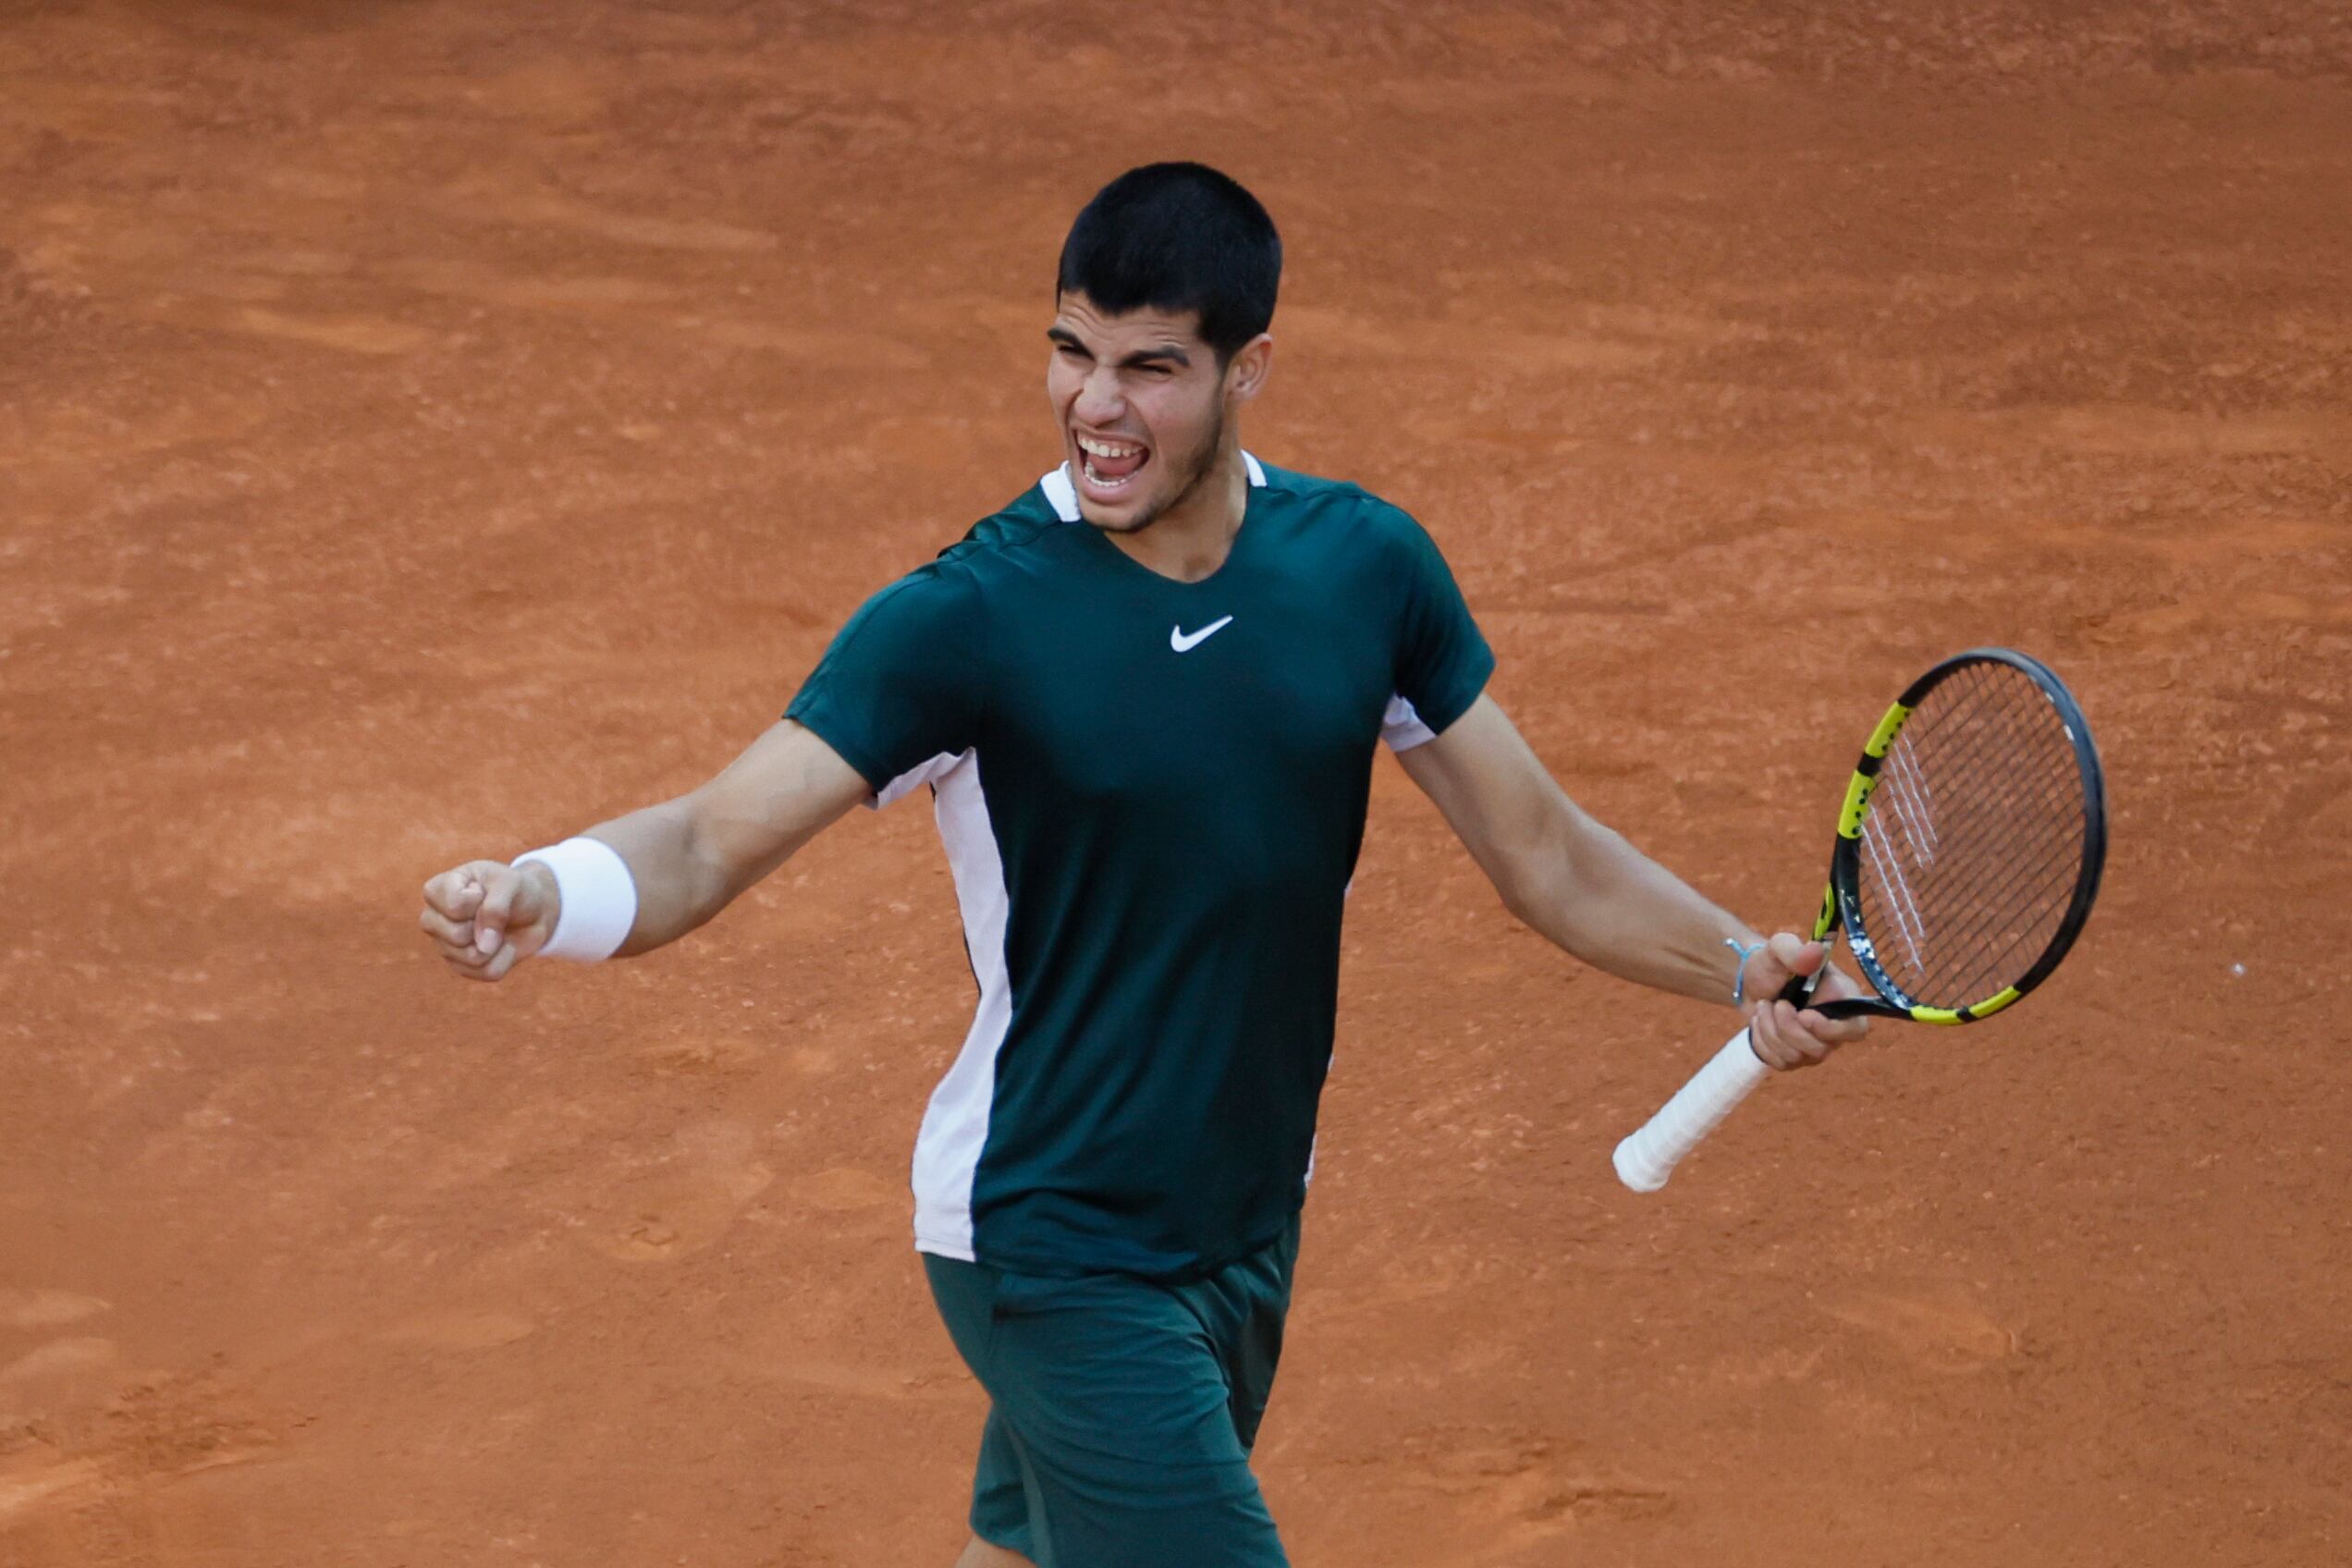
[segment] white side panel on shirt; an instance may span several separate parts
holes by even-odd
[[[1435,739],[1435,733],[1419,717],[1412,703],[1401,695],[1392,695],[1383,717],[1382,737],[1392,751],[1400,752],[1413,748]]]
[[[923,786],[935,784],[971,753],[951,754],[941,753],[892,779],[864,802],[870,809],[879,809],[888,805]]]
[[[973,1187],[990,1122],[998,1055],[1009,1029],[1012,1007],[1005,945],[1009,901],[1002,862],[989,820],[976,753],[965,752],[936,775],[936,815],[952,874],[971,962],[980,990],[976,1011],[962,1047],[931,1096],[918,1136],[913,1165],[916,1244],[923,1251],[966,1261],[974,1260]]]

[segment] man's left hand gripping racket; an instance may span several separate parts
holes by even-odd
[[[2107,823],[2101,766],[2079,707],[2062,682],[2040,662],[2012,650],[1983,647],[1948,658],[1912,683],[1873,731],[1847,789],[1814,938],[1825,941],[1840,929],[1873,997],[1809,1001],[1820,974],[1790,983],[1782,998],[1834,1018],[1870,1014],[1946,1025],[1976,1022],[2013,1004],[2056,968],[2088,919],[2102,871]],[[1769,1074],[1743,1029],[1646,1124],[1616,1147],[1614,1168],[1627,1186],[1646,1193],[1662,1187],[1677,1164]]]

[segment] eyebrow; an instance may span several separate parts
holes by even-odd
[[[1119,361],[1120,368],[1138,367],[1159,361],[1171,361],[1179,367],[1189,367],[1190,358],[1181,348],[1172,345],[1163,345],[1128,354]],[[1058,325],[1047,329],[1047,337],[1056,344],[1071,348],[1093,357],[1093,351],[1072,332]]]

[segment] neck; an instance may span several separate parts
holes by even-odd
[[[1243,521],[1249,485],[1236,432],[1229,431],[1206,472],[1176,504],[1140,532],[1108,533],[1107,537],[1132,558],[1158,574],[1186,582],[1202,581],[1221,568]]]

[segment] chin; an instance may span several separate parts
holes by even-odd
[[[1139,533],[1158,520],[1162,508],[1140,500],[1113,509],[1087,498],[1082,494],[1079,499],[1079,509],[1083,521],[1101,532],[1122,533]]]

